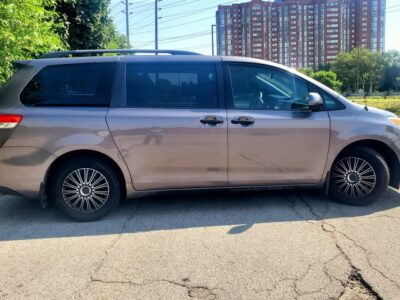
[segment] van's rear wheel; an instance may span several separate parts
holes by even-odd
[[[113,168],[100,161],[92,159],[76,159],[61,166],[56,172],[52,188],[52,195],[58,208],[71,218],[80,221],[94,221],[100,219],[112,211],[119,203],[121,196],[121,184],[116,173]]]
[[[357,205],[366,205],[375,202],[387,188],[390,175],[388,165],[382,156],[377,152],[371,149],[359,147],[361,148],[355,148],[345,153],[338,158],[333,165],[331,171],[330,194],[338,201],[346,204]]]

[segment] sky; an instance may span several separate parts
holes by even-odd
[[[211,54],[211,25],[215,23],[215,14],[219,4],[227,4],[249,2],[244,0],[231,1],[227,0],[160,0],[159,5],[159,49],[174,49],[195,51],[204,54]],[[139,49],[154,49],[154,42],[155,38],[154,29],[154,14],[155,0],[128,0],[130,4],[129,6],[130,16],[130,37],[132,48]],[[400,51],[400,0],[386,0],[387,13],[386,18],[386,50],[395,49]],[[125,7],[121,0],[112,0],[110,5],[111,13],[118,31],[125,34],[126,30],[124,13]]]

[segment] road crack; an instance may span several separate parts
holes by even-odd
[[[165,283],[187,289],[187,294],[189,298],[199,299],[206,300],[213,300],[217,299],[216,288],[210,288],[206,286],[202,285],[194,285],[190,284],[190,278],[185,278],[180,282],[164,279],[157,279],[147,280],[144,282],[136,282],[128,280],[120,281],[113,281],[98,279],[92,277],[91,281],[103,284],[117,284],[135,286],[146,286],[159,283]]]
[[[139,209],[140,200],[138,200],[136,207],[132,212],[132,213],[128,215],[126,219],[123,223],[120,230],[115,239],[111,242],[110,246],[105,249],[103,258],[100,261],[90,276],[90,280],[87,283],[82,289],[78,290],[74,293],[74,296],[89,288],[92,283],[96,281],[94,278],[95,276],[103,266],[106,261],[108,256],[111,252],[115,245],[116,245],[123,235],[129,223],[134,217],[137,213]]]
[[[368,254],[369,254],[369,250],[359,244],[353,239],[343,232],[339,231],[334,225],[327,222],[322,215],[318,214],[313,208],[308,201],[307,202],[301,194],[297,194],[297,196],[305,205],[309,211],[315,218],[315,220],[319,222],[322,230],[328,234],[334,241],[337,249],[341,255],[345,260],[350,267],[351,271],[349,276],[347,282],[341,282],[344,289],[343,294],[347,288],[353,289],[357,291],[364,291],[374,299],[382,299],[378,292],[372,287],[372,285],[365,280],[361,273],[361,269],[357,268],[349,256],[340,244],[337,238],[338,234],[351,243],[362,252],[369,266],[383,277],[393,283],[396,287],[400,289],[399,284],[392,279],[387,276],[381,271],[371,264]],[[327,273],[328,277],[331,275]]]

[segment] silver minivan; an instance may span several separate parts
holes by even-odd
[[[43,207],[52,202],[71,218],[82,221],[96,220],[103,217],[116,207],[121,199],[145,193],[173,190],[304,187],[320,188],[343,204],[366,205],[378,199],[388,186],[398,189],[400,180],[400,119],[390,112],[354,104],[325,86],[293,70],[274,63],[250,58],[205,56],[183,51],[123,50],[87,50],[49,53],[36,60],[15,62],[17,73],[0,89],[0,192],[41,200]]]

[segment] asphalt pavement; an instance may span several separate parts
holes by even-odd
[[[202,193],[178,193],[127,200],[105,220],[92,223],[77,223],[67,219],[53,208],[43,209],[35,202],[12,196],[0,196],[0,299],[256,299],[400,299],[400,193],[390,189],[376,204],[365,207],[352,207],[331,202],[318,191],[293,191]]]

